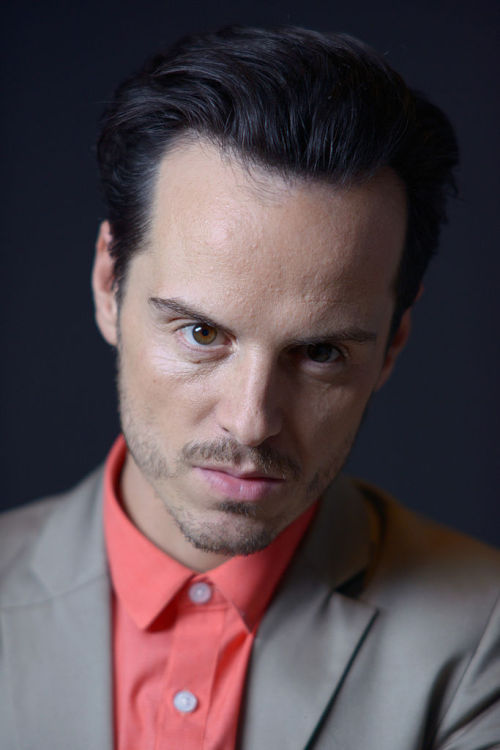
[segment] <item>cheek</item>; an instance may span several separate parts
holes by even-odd
[[[128,352],[132,371],[132,379],[128,378],[129,386],[135,397],[136,403],[140,402],[144,411],[148,416],[148,420],[170,433],[173,428],[181,434],[185,428],[192,428],[199,425],[212,412],[216,390],[209,374],[201,375],[199,365],[183,362],[164,346],[151,341],[140,345],[132,352]],[[188,437],[192,439],[192,433]]]
[[[178,434],[180,440],[185,439],[185,428],[192,431],[192,427],[200,423],[211,409],[208,396],[213,392],[205,377],[205,382],[201,382],[199,365],[181,360],[172,342],[171,342],[149,322],[127,310],[122,320],[122,333],[120,344],[120,381],[124,407],[133,419],[159,434],[168,434],[173,437]]]
[[[197,366],[181,358],[173,340],[168,338],[160,332],[151,324],[146,324],[138,330],[129,330],[129,334],[123,342],[123,359],[129,371],[146,387],[152,386],[162,389],[166,386],[182,383],[195,375]]]
[[[182,361],[176,354],[173,348],[169,348],[162,344],[153,342],[149,347],[144,350],[144,361],[148,366],[152,375],[159,380],[172,378],[176,378],[180,381],[194,377],[197,372],[197,365],[193,363]]]
[[[325,389],[322,394],[316,394],[315,398],[308,397],[302,404],[302,408],[296,413],[295,422],[303,449],[309,453],[316,454],[317,459],[321,461],[321,456],[328,456],[334,451],[352,440],[358,428],[370,397],[372,390],[369,383],[353,387],[348,386]]]

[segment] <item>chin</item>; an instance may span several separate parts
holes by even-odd
[[[197,549],[204,552],[229,556],[241,555],[246,556],[261,551],[271,544],[280,532],[281,527],[272,526],[256,519],[239,508],[238,512],[228,517],[233,511],[226,507],[217,511],[227,516],[223,519],[208,520],[204,522],[176,518],[174,519],[185,539]],[[225,506],[234,504],[229,502],[222,504]],[[240,506],[240,502],[234,505]]]

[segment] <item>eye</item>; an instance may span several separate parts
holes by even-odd
[[[192,336],[195,341],[199,344],[204,345],[208,345],[212,343],[216,340],[217,336],[217,330],[211,326],[207,325],[200,325],[193,326],[192,331]]]
[[[341,358],[341,351],[331,344],[325,343],[319,343],[317,344],[311,344],[307,346],[306,353],[309,360],[318,363],[333,363]]]
[[[208,346],[215,343],[222,343],[218,340],[222,337],[217,328],[204,323],[197,323],[188,326],[184,326],[181,330],[182,334],[186,339],[189,344],[194,344],[200,346]]]

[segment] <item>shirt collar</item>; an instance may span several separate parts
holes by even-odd
[[[261,551],[248,556],[236,556],[209,572],[209,576],[214,584],[237,609],[249,630],[253,629],[262,617],[278,584],[290,562],[314,515],[317,502],[278,535],[271,544]]]
[[[146,629],[169,604],[187,583],[198,579],[211,582],[237,610],[248,630],[252,630],[260,620],[278,583],[290,562],[316,511],[317,502],[291,524],[264,550],[248,556],[236,556],[217,567],[203,574],[196,573],[183,565],[158,548],[137,529],[127,516],[120,503],[118,490],[120,476],[127,452],[125,439],[121,435],[113,445],[106,462],[104,484],[104,526],[107,552],[113,586],[116,596],[139,628]]]

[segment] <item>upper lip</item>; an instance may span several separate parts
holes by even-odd
[[[280,474],[265,473],[264,471],[256,469],[243,469],[225,465],[216,464],[214,465],[200,465],[198,468],[222,472],[237,478],[246,479],[278,480],[284,480],[284,476]]]

